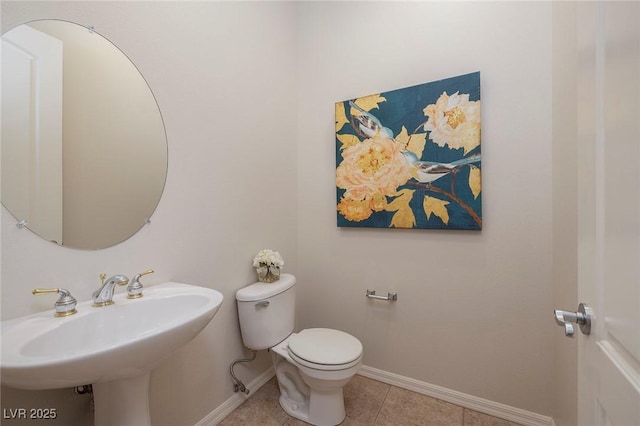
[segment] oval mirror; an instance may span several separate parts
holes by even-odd
[[[83,249],[100,249],[118,244],[137,232],[147,222],[159,202],[165,183],[167,168],[167,145],[165,129],[157,103],[148,85],[133,63],[113,44],[90,28],[69,22],[56,20],[38,20],[14,28],[2,36],[1,196],[3,205],[17,220],[26,222],[26,227],[43,238],[62,246]]]

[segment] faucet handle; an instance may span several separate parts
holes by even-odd
[[[101,273],[99,276],[99,277],[101,281],[101,285],[104,285],[105,280],[107,277],[106,273]]]
[[[37,295],[51,293],[58,293],[60,296],[54,305],[56,312],[55,317],[62,317],[71,315],[77,313],[76,306],[78,301],[72,296],[68,290],[60,288],[55,288],[53,289],[36,289],[32,290],[32,295]]]
[[[154,270],[149,269],[149,270],[140,273],[134,276],[133,280],[129,284],[127,288],[128,295],[127,296],[128,299],[133,299],[138,298],[143,296],[142,291],[143,287],[139,280],[142,276],[154,273]]]

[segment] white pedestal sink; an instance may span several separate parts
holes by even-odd
[[[115,295],[115,305],[98,308],[91,306],[91,300],[77,305],[78,314],[56,319],[53,310],[26,316],[2,322],[2,349],[0,365],[2,383],[10,387],[33,390],[63,388],[89,384],[93,384],[95,405],[95,425],[141,426],[150,424],[148,404],[150,370],[167,356],[191,340],[209,323],[220,307],[223,297],[219,291],[197,286],[171,282],[145,288],[143,298],[127,299],[125,294]]]

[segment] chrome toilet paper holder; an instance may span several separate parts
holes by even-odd
[[[371,299],[375,299],[389,301],[397,301],[397,293],[395,292],[388,292],[386,296],[376,295],[376,290],[367,289],[366,292],[366,297]]]

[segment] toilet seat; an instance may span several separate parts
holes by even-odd
[[[337,330],[322,328],[303,329],[300,333],[291,335],[289,339],[287,348],[290,356],[294,361],[309,368],[320,370],[339,370],[346,369],[358,364],[361,360],[362,356],[362,344],[358,339],[344,332]]]

